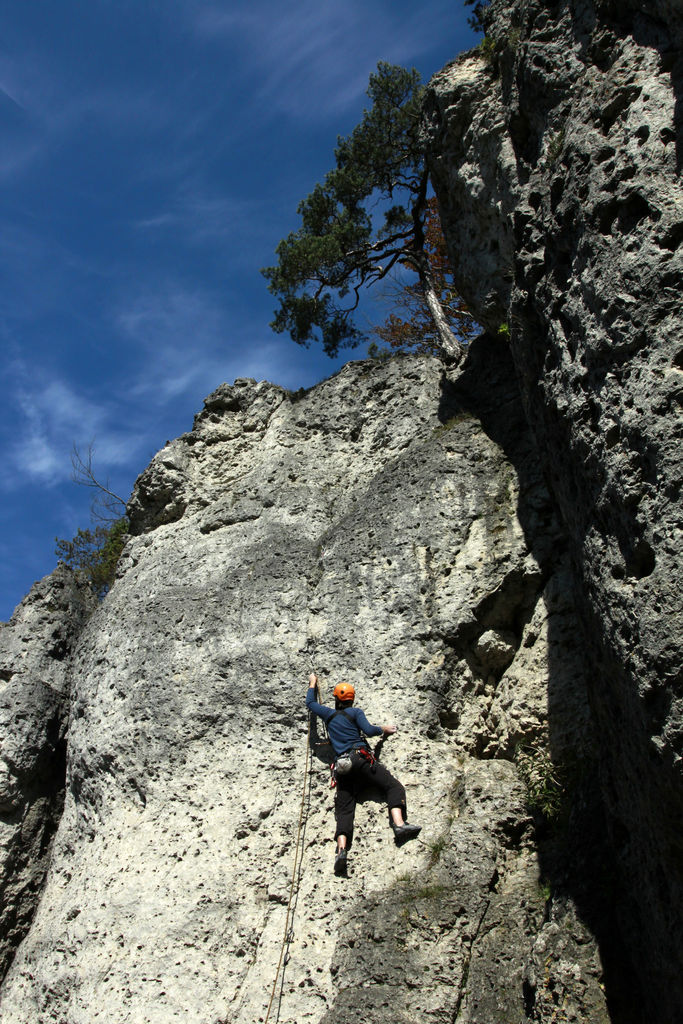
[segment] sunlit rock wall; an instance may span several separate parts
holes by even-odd
[[[243,1022],[265,1019],[284,942],[286,955],[268,1019],[283,1022],[430,1021],[555,1020],[559,1004],[576,1020],[607,1021],[602,964],[595,942],[567,888],[552,891],[515,753],[521,743],[539,752],[548,748],[549,703],[559,746],[592,751],[570,576],[561,540],[524,423],[505,345],[475,342],[467,368],[448,374],[435,359],[416,357],[353,364],[307,393],[291,394],[273,385],[241,379],[212,393],[191,432],[166,446],[139,479],[130,506],[132,529],[113,588],[84,630],[72,670],[65,805],[40,906],[1,989],[1,1022]],[[383,806],[372,795],[359,806],[348,880],[334,878],[332,796],[324,748],[315,745],[308,774],[305,693],[309,670],[317,670],[328,698],[334,681],[351,680],[371,722],[397,721],[399,733],[383,745],[382,760],[406,784],[410,818],[424,826],[419,840],[396,850]]]

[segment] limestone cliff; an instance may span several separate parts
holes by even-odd
[[[92,593],[61,566],[51,576],[35,586],[16,611],[10,624],[0,625],[0,975],[5,972],[24,933],[28,930],[39,898],[49,859],[50,842],[60,820],[63,809],[72,657],[83,624],[96,603]]]
[[[486,45],[444,69],[431,83],[426,112],[431,169],[462,294],[487,330],[458,369],[420,356],[354,363],[310,391],[294,393],[243,379],[210,394],[191,431],[165,447],[138,480],[129,507],[132,529],[113,589],[97,609],[62,567],[35,587],[0,633],[0,828],[3,880],[1,1023],[146,1024],[277,1021],[343,1024],[356,1017],[372,1022],[676,1024],[681,1009],[681,610],[675,561],[680,545],[680,291],[681,17],[675,1],[492,0]],[[407,786],[410,817],[424,826],[419,840],[397,850],[376,794],[361,804],[347,880],[333,877],[332,802],[323,738],[309,729],[303,704],[309,670],[319,671],[327,697],[334,681],[351,680],[371,721],[397,720],[400,732],[382,745],[381,759]]]
[[[681,309],[683,218],[682,155],[683,11],[675,2],[494,2],[488,9],[486,46],[464,56],[433,79],[429,102],[432,172],[461,289],[476,315],[494,332],[505,325],[527,415],[571,551],[589,660],[589,698],[600,741],[601,790],[607,807],[610,844],[618,867],[617,904],[620,930],[631,950],[650,1020],[675,1021],[683,1014],[683,862],[680,825],[683,811],[681,674],[683,631],[679,562],[682,524],[680,459],[682,382]]]
[[[422,356],[351,365],[310,392],[292,395],[272,385],[241,380],[210,395],[191,432],[166,447],[139,479],[130,506],[132,530],[115,586],[84,629],[71,668],[66,798],[42,900],[2,987],[2,1024],[41,1021],[256,1021],[265,1017],[282,947],[293,869],[296,881],[285,964],[270,1020],[341,1022],[360,1012],[369,1021],[433,1021],[549,1020],[560,1005],[580,1020],[607,1020],[599,949],[555,865],[557,885],[538,860],[537,836],[513,753],[522,740],[539,753],[546,749],[550,674],[558,738],[565,750],[592,756],[583,675],[575,650],[574,596],[564,550],[521,411],[506,346],[483,339],[457,374]],[[371,720],[397,719],[400,733],[384,745],[383,761],[406,782],[411,817],[425,826],[420,840],[397,851],[382,808],[371,798],[360,809],[348,880],[334,878],[330,777],[319,746],[306,776],[305,679],[314,666],[325,682],[351,679]],[[302,811],[301,864],[294,863]]]

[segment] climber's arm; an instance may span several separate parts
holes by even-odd
[[[313,673],[309,678],[309,685],[306,696],[306,706],[309,711],[317,715],[327,722],[334,712],[332,709],[321,704],[315,699],[316,694],[317,678]]]
[[[372,725],[368,720],[364,712],[358,707],[355,712],[356,723],[365,735],[370,737],[384,735],[386,727]]]

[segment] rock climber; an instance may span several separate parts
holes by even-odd
[[[316,699],[318,692],[318,678],[311,672],[306,700],[307,709],[318,716],[326,723],[328,735],[336,758],[334,768],[336,783],[335,812],[336,825],[335,838],[337,844],[333,871],[339,876],[347,876],[347,852],[352,844],[355,809],[359,792],[369,785],[375,786],[383,792],[388,806],[390,823],[397,846],[417,837],[422,827],[407,823],[405,787],[375,758],[364,736],[388,736],[397,732],[396,725],[377,726],[370,724],[362,709],[354,707],[355,691],[353,685],[345,682],[337,684],[334,689],[335,709],[320,704]]]

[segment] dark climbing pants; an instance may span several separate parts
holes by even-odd
[[[393,808],[401,808],[407,821],[406,793],[402,784],[380,763],[376,761],[373,765],[359,755],[353,754],[354,766],[349,774],[338,776],[335,801],[335,814],[336,824],[335,839],[340,835],[346,835],[349,849],[352,843],[354,818],[357,800],[363,792],[374,787],[380,790],[386,800],[389,812]]]

